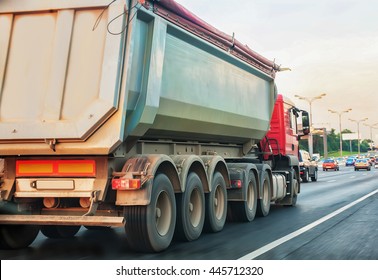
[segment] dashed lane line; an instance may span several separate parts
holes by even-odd
[[[293,232],[264,246],[258,249],[239,258],[239,260],[251,260],[256,258],[261,255],[290,240],[302,234],[319,225],[341,213],[361,202],[373,195],[378,193],[378,188],[376,190],[354,201],[343,207],[342,207],[335,211],[321,218],[316,221]]]

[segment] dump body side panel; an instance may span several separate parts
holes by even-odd
[[[123,36],[111,36],[107,30],[107,24],[116,14],[123,10],[123,5],[113,5],[103,13],[103,5],[91,5],[85,1],[78,1],[83,4],[77,8],[66,7],[54,9],[54,1],[42,7],[35,1],[28,1],[24,6],[31,7],[36,4],[36,9],[29,12],[16,5],[10,10],[1,11],[0,18],[7,25],[2,35],[6,38],[0,52],[1,61],[4,66],[0,86],[0,142],[7,142],[21,141],[26,142],[37,142],[46,139],[54,139],[76,141],[84,141],[117,109],[119,97],[119,77],[121,65],[120,53]],[[96,26],[96,21],[101,15],[101,19]],[[122,22],[117,24],[122,27]]]
[[[152,6],[133,6],[129,12],[114,20],[128,6],[117,2],[107,7],[108,3],[97,1],[93,4],[89,1],[81,0],[72,5],[52,1],[44,6],[37,1],[25,1],[24,6],[6,1],[0,12],[1,21],[6,23],[2,28],[6,31],[0,55],[2,66],[0,105],[0,155],[32,154],[37,155],[62,154],[109,154],[123,142],[132,147],[139,138],[154,139],[167,139],[240,144],[261,139],[267,130],[276,95],[273,72],[266,73],[218,46],[188,31],[156,14]],[[123,31],[117,36],[109,32]],[[126,20],[127,14],[134,15]]]
[[[142,29],[147,42],[142,47],[147,51],[151,51],[151,55],[145,55],[144,60],[150,63],[151,67],[141,73],[141,83],[139,90],[129,89],[129,98],[126,128],[127,137],[142,137],[152,139],[167,139],[230,143],[244,143],[252,139],[257,141],[263,137],[269,126],[270,116],[276,96],[274,79],[217,47],[170,23],[160,18],[151,19],[141,11],[135,29]]]

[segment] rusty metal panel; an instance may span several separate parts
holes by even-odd
[[[123,61],[121,57],[125,35],[113,36],[108,31],[108,23],[112,22],[112,28],[120,30],[125,26],[123,17],[116,21],[111,20],[124,12],[125,4],[120,1],[107,8],[107,2],[99,1],[92,3],[88,1],[65,1],[64,5],[56,1],[23,1],[5,1],[0,4],[0,30],[1,34],[0,49],[0,142],[16,142],[45,141],[45,139],[84,141],[107,119],[117,111],[120,91],[120,71]],[[19,2],[25,3],[24,9]],[[114,137],[112,141],[119,141]]]
[[[6,59],[8,55],[10,36],[11,38],[11,30],[13,19],[13,15],[11,14],[0,14],[0,35],[1,33],[0,40],[0,97],[1,99],[1,95],[4,77],[5,71]]]
[[[0,224],[13,224],[46,225],[69,225],[73,226],[77,225],[92,226],[110,226],[121,227],[125,225],[125,221],[123,217],[99,216],[55,216],[45,215],[0,215]]]
[[[124,1],[117,1],[108,6],[106,2],[96,1],[92,6],[91,1],[32,1],[20,0],[24,5],[8,0],[0,3],[0,16],[7,24],[3,28],[7,38],[1,44],[10,47],[0,51],[0,63],[5,64],[0,96],[0,155],[62,155],[109,154],[125,141],[126,147],[131,148],[138,138],[188,140],[192,141],[229,143],[247,146],[262,138],[269,127],[269,121],[276,94],[274,78],[205,39],[155,13],[152,6],[128,7]],[[107,32],[109,22],[113,31],[127,30],[115,36]],[[92,31],[97,21],[99,26]]]
[[[92,7],[104,7],[110,4],[110,0],[67,0],[63,1],[57,0],[16,0],[18,1],[12,0],[1,0],[0,13],[30,12],[41,11],[63,9],[70,9],[75,8],[73,9]]]

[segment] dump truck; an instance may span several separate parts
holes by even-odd
[[[2,0],[0,6],[0,249],[15,249],[29,246],[40,232],[48,238],[65,238],[74,236],[82,226],[88,228],[125,227],[125,238],[132,249],[143,252],[159,252],[168,248],[174,237],[179,240],[190,241],[198,239],[203,231],[220,232],[228,220],[251,222],[257,215],[268,216],[271,204],[295,205],[300,189],[298,156],[273,152],[273,139],[266,136],[271,126],[272,113],[278,96],[274,78],[281,66],[257,53],[231,36],[218,30],[172,0],[149,1],[93,0],[62,1]],[[289,119],[291,145],[298,145],[297,138],[304,133],[305,112],[291,106],[280,117]]]

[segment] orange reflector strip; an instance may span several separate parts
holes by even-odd
[[[95,160],[17,160],[16,163],[16,177],[26,177],[35,176],[39,177],[43,176],[50,177],[69,177],[73,176],[78,177],[95,177],[96,173],[96,164]]]
[[[69,163],[62,163],[58,164],[58,172],[62,174],[76,173],[87,174],[92,174],[94,171],[94,164],[92,163],[86,163],[78,162],[74,163],[73,162]]]
[[[17,174],[33,174],[38,173],[49,174],[53,173],[53,164],[51,163],[43,163],[35,164],[19,163],[17,166]]]

